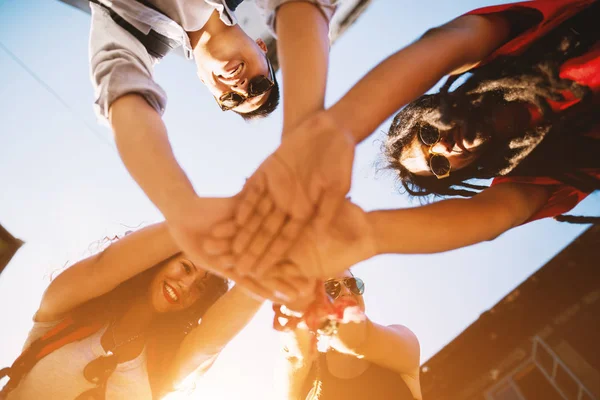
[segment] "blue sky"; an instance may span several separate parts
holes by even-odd
[[[93,252],[97,241],[138,226],[160,220],[161,216],[128,175],[117,154],[108,129],[97,124],[92,111],[93,95],[88,75],[87,47],[89,16],[54,0],[0,0],[0,221],[11,233],[27,242],[0,277],[0,367],[9,365],[19,352],[44,289],[48,284],[50,273]],[[419,336],[424,362],[581,232],[585,228],[543,220],[513,230],[491,242],[437,255],[381,256],[355,266],[354,273],[366,281],[365,299],[369,317],[380,324],[405,324]],[[156,67],[156,79],[170,95],[165,119],[176,155],[201,195],[224,196],[237,192],[246,178],[279,143],[281,110],[267,120],[249,125],[234,116],[221,112],[195,75],[194,64],[176,56],[169,56]],[[342,96],[359,78],[387,56],[415,39],[426,30],[471,9],[494,3],[480,0],[455,2],[424,0],[377,0],[332,48],[327,100],[329,106]],[[273,381],[273,367],[278,348],[276,334],[270,328],[272,314],[266,305],[247,329],[227,349],[197,388],[207,399],[266,398]],[[389,125],[388,121],[358,148],[350,197],[366,209],[417,206],[399,193],[392,177],[377,170],[383,133]],[[588,215],[597,213],[600,199],[595,193],[573,212]],[[36,80],[7,53],[11,53],[45,83]],[[231,376],[239,380],[232,385]]]

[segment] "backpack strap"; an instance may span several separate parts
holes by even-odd
[[[26,348],[10,367],[3,368],[0,372],[0,379],[4,377],[8,376],[9,380],[0,391],[0,395],[4,396],[17,387],[22,378],[35,366],[37,362],[47,355],[67,344],[84,339],[100,329],[103,324],[98,322],[88,325],[80,325],[70,315],[42,336],[34,341],[30,346]]]

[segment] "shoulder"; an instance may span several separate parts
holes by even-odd
[[[414,332],[407,327],[403,325],[397,324],[393,324],[386,327],[396,334],[401,338],[404,339],[407,344],[413,347],[418,350],[420,349],[420,344],[417,337]]]

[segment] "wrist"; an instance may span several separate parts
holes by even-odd
[[[385,234],[387,222],[385,212],[382,210],[376,210],[367,213],[367,220],[369,228],[374,255],[379,255],[393,252],[391,250],[387,244],[386,239],[387,235]]]

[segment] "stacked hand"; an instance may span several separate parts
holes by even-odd
[[[296,297],[311,292],[316,278],[324,279],[336,275],[354,264],[375,255],[373,236],[364,211],[345,199],[350,183],[355,144],[351,135],[341,130],[324,114],[318,114],[305,122],[285,137],[281,145],[258,169],[248,181],[239,197],[234,217],[213,227],[210,240],[204,242],[203,251],[210,255],[216,269],[261,296],[278,302],[289,303]]]

